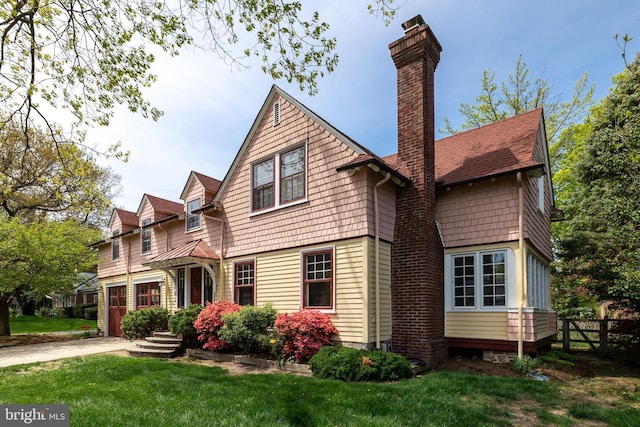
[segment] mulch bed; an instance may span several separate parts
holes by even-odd
[[[79,339],[78,335],[43,334],[42,334],[27,334],[23,335],[0,336],[0,347],[15,346],[35,344],[41,343],[69,341]]]

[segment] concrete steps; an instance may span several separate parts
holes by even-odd
[[[175,356],[181,351],[182,338],[168,332],[154,332],[153,336],[147,337],[142,340],[135,340],[127,350],[131,356],[140,357],[170,358]]]

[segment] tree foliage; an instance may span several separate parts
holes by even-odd
[[[568,219],[559,240],[560,272],[563,278],[585,287],[598,296],[601,301],[613,300],[618,307],[640,312],[640,64],[638,58],[614,79],[614,87],[610,93],[591,113],[586,123],[586,135],[580,142],[580,149],[575,152],[575,161],[569,171],[566,214]]]
[[[317,79],[327,72],[333,71],[338,61],[335,38],[328,35],[329,24],[322,21],[318,13],[304,14],[301,0],[177,0],[170,2],[107,0],[11,0],[4,3],[0,10],[0,97],[7,112],[3,122],[19,121],[27,139],[29,128],[38,123],[49,128],[56,140],[82,142],[83,132],[62,138],[50,117],[50,107],[67,109],[73,115],[75,127],[91,124],[108,125],[117,104],[124,104],[132,111],[157,120],[161,112],[144,99],[142,90],[152,84],[156,78],[151,69],[154,59],[153,52],[159,49],[176,56],[184,46],[191,45],[217,53],[222,59],[244,65],[248,58],[255,57],[262,62],[262,70],[272,77],[298,83],[301,89],[313,93],[317,90]],[[382,15],[387,22],[395,13],[395,0],[377,0],[368,8],[371,14]],[[118,145],[109,149],[109,154],[124,156]]]
[[[589,108],[593,104],[592,97],[595,86],[589,86],[586,72],[576,83],[571,97],[568,101],[562,99],[562,94],[553,92],[549,79],[539,78],[533,80],[525,62],[520,55],[516,64],[514,72],[508,76],[508,80],[498,85],[495,81],[495,72],[491,70],[484,70],[481,82],[481,90],[474,104],[460,103],[459,111],[464,120],[461,126],[461,130],[467,130],[505,119],[540,107],[544,108],[547,137],[550,147],[550,162],[554,172],[558,169],[557,165],[563,161],[564,157],[571,149],[570,140],[559,138],[564,129],[584,118]],[[448,118],[444,118],[444,128],[438,130],[449,135],[458,132],[451,124]]]
[[[0,335],[9,335],[9,300],[25,288],[41,296],[53,292],[62,292],[70,290],[78,280],[78,273],[90,270],[97,262],[97,253],[87,245],[99,239],[100,232],[86,228],[75,221],[50,221],[26,222],[17,217],[10,218],[0,213],[0,287]]]
[[[47,133],[37,128],[29,129],[29,139],[25,138],[16,122],[8,122],[0,132],[0,210],[9,217],[29,218],[33,220],[46,216],[50,219],[67,219],[72,218],[97,228],[103,225],[111,207],[111,199],[119,187],[119,177],[108,168],[100,167],[91,154],[81,147],[70,143],[55,143]]]

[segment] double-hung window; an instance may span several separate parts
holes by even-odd
[[[147,253],[151,251],[151,233],[152,231],[150,227],[146,227],[151,223],[151,219],[146,219],[142,221],[141,245],[143,254]]]
[[[251,166],[251,193],[252,212],[281,207],[304,200],[306,196],[306,143],[276,154],[269,158],[260,160]]]
[[[112,234],[112,245],[111,244],[112,250],[112,260],[118,260],[120,257],[120,237],[114,237],[121,233],[120,232],[119,230],[115,230]]]
[[[453,293],[452,300],[453,308],[460,309],[471,308],[503,308],[507,306],[507,288],[508,282],[507,275],[507,253],[503,250],[451,255],[451,273]]]
[[[234,288],[235,302],[240,305],[255,305],[254,297],[255,293],[255,264],[253,260],[249,261],[238,262],[234,264]]]
[[[303,308],[313,308],[330,310],[334,308],[333,300],[334,290],[334,282],[333,251],[329,249],[303,253],[302,257],[303,269],[302,299],[303,304]]]
[[[189,231],[196,230],[200,228],[200,214],[194,213],[192,211],[199,209],[201,205],[200,199],[196,199],[188,202],[187,205],[187,221],[186,230]]]

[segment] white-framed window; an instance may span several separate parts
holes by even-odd
[[[120,238],[118,237],[112,237],[111,250],[112,248],[112,260],[118,260],[120,257]],[[114,230],[112,234],[112,236],[116,236],[121,233],[120,232],[119,230]]]
[[[268,158],[264,158],[252,164],[251,169],[251,212],[262,212],[306,201],[307,191],[307,144],[303,143],[279,152]]]
[[[242,305],[255,305],[255,260],[251,259],[251,260],[240,261],[234,262],[234,299],[237,304]]]
[[[537,178],[538,201],[538,209],[541,213],[545,214],[545,176],[543,175]]]
[[[549,294],[550,290],[549,283],[549,269],[547,264],[542,261],[532,253],[528,251],[527,258],[528,306],[544,310],[549,310]]]
[[[515,283],[515,256],[510,249],[498,249],[454,254],[447,255],[446,260],[445,280],[448,285],[446,292],[448,308],[455,310],[483,309],[490,310],[502,310],[507,308],[515,302],[510,300],[509,287],[510,282]]]
[[[308,251],[302,252],[302,308],[306,308],[330,311],[335,310],[335,282],[334,277],[335,273],[334,252],[334,248],[322,248]]]
[[[151,235],[152,231],[150,227],[144,228],[151,223],[151,219],[145,219],[142,221],[141,244],[141,250],[143,254],[151,252]]]
[[[200,229],[200,214],[196,213],[193,213],[193,211],[198,209],[201,207],[201,203],[200,199],[195,199],[187,203],[187,213],[186,230],[189,231]]]

